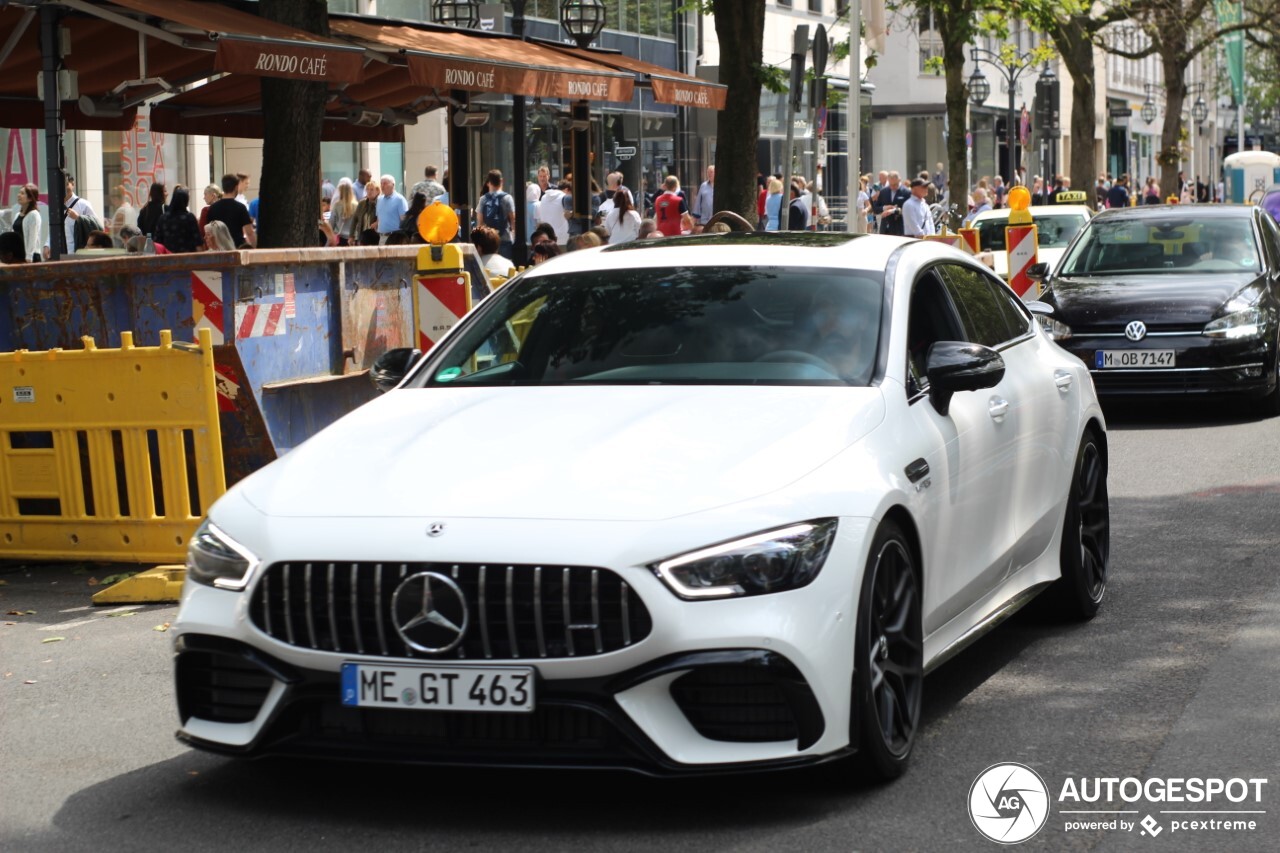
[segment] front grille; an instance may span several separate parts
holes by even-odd
[[[356,737],[386,740],[408,745],[432,747],[434,752],[444,749],[467,752],[482,751],[487,748],[540,750],[550,748],[597,750],[612,746],[617,738],[614,727],[600,713],[572,706],[540,705],[532,713],[483,713],[448,711],[409,711],[394,709],[365,709],[345,708],[334,703],[322,703],[311,708],[310,722],[302,728],[322,737],[340,739]]]
[[[176,673],[181,718],[185,721],[192,717],[222,723],[242,723],[251,721],[256,717],[264,702],[273,683],[273,677],[240,655],[203,650],[182,652],[177,658]]]
[[[769,671],[743,666],[709,666],[696,669],[675,680],[669,689],[674,700],[699,734],[714,740],[738,742],[763,742],[795,740],[799,737],[796,718],[783,690]]]
[[[595,568],[465,564],[288,562],[269,565],[251,595],[250,614],[253,624],[272,638],[302,648],[372,656],[471,659],[558,658],[604,654],[632,645],[647,637],[653,625],[646,607],[625,581],[611,570]],[[403,579],[426,570],[452,578],[462,591],[471,615],[460,644],[446,653],[431,656],[409,647],[395,630],[391,597]]]

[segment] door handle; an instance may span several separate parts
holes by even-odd
[[[997,397],[992,397],[989,401],[989,413],[993,420],[997,422],[1002,421],[1009,409],[1010,404],[1007,400]]]
[[[1070,372],[1064,369],[1057,369],[1054,373],[1054,380],[1057,387],[1060,391],[1065,392],[1069,391],[1074,378]]]

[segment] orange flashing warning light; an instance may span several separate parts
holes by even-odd
[[[459,230],[459,221],[457,215],[449,205],[436,201],[425,208],[419,216],[417,224],[418,232],[427,243],[434,246],[440,246],[449,242],[456,236]]]
[[[1008,225],[1025,225],[1033,222],[1029,209],[1031,199],[1029,190],[1023,186],[1016,186],[1009,190],[1007,202],[1010,212],[1008,219]]]

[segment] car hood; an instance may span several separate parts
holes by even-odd
[[[1113,278],[1089,277],[1057,277],[1052,282],[1052,292],[1047,301],[1055,306],[1055,318],[1071,326],[1109,325],[1139,319],[1150,325],[1203,324],[1216,317],[1235,295],[1259,279],[1258,273],[1218,273],[1209,274],[1165,274],[1118,276]]]
[[[885,416],[879,388],[672,386],[591,387],[400,389],[356,410],[240,484],[241,495],[264,514],[281,517],[424,516],[604,520],[655,520],[697,512],[771,493],[804,476],[872,430]]]

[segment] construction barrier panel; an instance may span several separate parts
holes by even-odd
[[[471,310],[473,303],[470,273],[464,268],[465,262],[460,244],[450,243],[442,246],[428,246],[419,251],[416,284],[413,291],[414,307],[418,333],[416,347],[425,353],[430,350],[440,338]]]
[[[1008,274],[1009,285],[1021,298],[1030,292],[1033,299],[1039,295],[1040,284],[1028,277],[1027,272],[1031,266],[1038,262],[1038,234],[1036,225],[1011,225],[1006,227],[1006,235]]]
[[[92,337],[83,337],[83,350],[20,351],[0,354],[0,557],[55,560],[78,559],[150,563],[183,561],[187,541],[207,509],[226,489],[215,385],[213,337],[209,328],[198,330],[199,345],[173,341],[170,330],[160,330],[160,346],[134,347],[132,332],[121,332],[119,349],[98,349]]]

